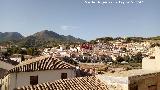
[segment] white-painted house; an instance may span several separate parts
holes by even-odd
[[[153,52],[149,57],[145,57],[142,61],[142,68],[148,70],[156,70],[160,71],[160,47],[156,47],[152,49],[153,51],[151,52]]]
[[[9,70],[9,72],[2,81],[2,85],[1,90],[13,90],[18,87],[23,86],[30,85],[34,85],[46,82],[58,80],[60,79],[73,78],[76,76],[75,71],[75,67],[70,64],[54,58],[52,57],[44,57],[42,58],[38,58],[25,61],[14,67],[13,69]]]

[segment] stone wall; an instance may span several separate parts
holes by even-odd
[[[160,90],[160,72],[152,72],[150,73],[145,73],[141,75],[128,76],[124,77],[108,76],[104,74],[105,75],[96,75],[96,77],[102,81],[102,82],[106,84],[106,85],[109,90],[148,90],[148,88],[153,86],[157,88],[154,90]]]
[[[148,90],[148,87],[152,86],[156,86],[157,88],[157,90],[160,90],[160,73],[149,73],[151,74],[147,74],[139,76],[140,75],[136,76],[129,77],[129,87],[130,89],[128,90],[135,90],[132,88],[136,88],[137,86],[138,90]]]

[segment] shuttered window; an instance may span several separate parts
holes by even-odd
[[[61,73],[61,79],[67,79],[67,73]]]
[[[30,76],[30,84],[33,85],[39,84],[38,83],[38,76]]]

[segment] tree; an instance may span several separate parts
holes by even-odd
[[[129,57],[128,55],[123,57],[124,59],[124,61],[128,62],[132,61],[131,60],[130,56]]]
[[[12,48],[8,48],[10,49],[7,49],[7,52],[10,57],[13,53],[13,52]]]
[[[25,50],[20,49],[19,51],[19,55],[20,54],[26,55],[27,53],[27,51]]]
[[[117,63],[118,62],[119,63],[123,61],[125,61],[123,57],[119,56],[116,58]]]
[[[17,47],[12,47],[12,51],[14,55],[15,54],[18,53],[19,48]]]
[[[8,52],[2,52],[2,56],[5,58],[8,58],[10,55],[9,56]]]
[[[140,63],[142,62],[143,57],[141,52],[138,52],[136,55],[132,56],[133,62]]]
[[[115,40],[111,37],[105,37],[101,38],[97,38],[96,41],[100,40],[98,41],[102,42],[106,42]],[[93,42],[93,41],[92,40],[92,42]]]
[[[69,50],[70,49],[70,45],[66,45],[66,49]]]
[[[156,47],[156,46],[160,47],[160,44],[158,43],[153,43],[153,45],[152,43],[150,47],[153,48],[151,47]]]
[[[121,50],[126,52],[127,51],[126,47],[122,47],[124,48],[121,48]]]
[[[130,43],[132,41],[130,37],[127,37],[126,39],[126,43]]]
[[[78,63],[71,58],[66,56],[62,58],[62,60],[73,65],[78,65]]]
[[[27,51],[27,55],[33,55],[34,51],[34,49],[32,48],[28,48]]]
[[[92,40],[88,43],[92,44],[96,44],[99,43],[95,40]]]
[[[21,61],[24,61],[25,59],[23,53],[21,56]]]

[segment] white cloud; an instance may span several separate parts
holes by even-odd
[[[72,26],[65,25],[61,26],[61,29],[64,30],[74,30],[78,28],[77,26]]]

